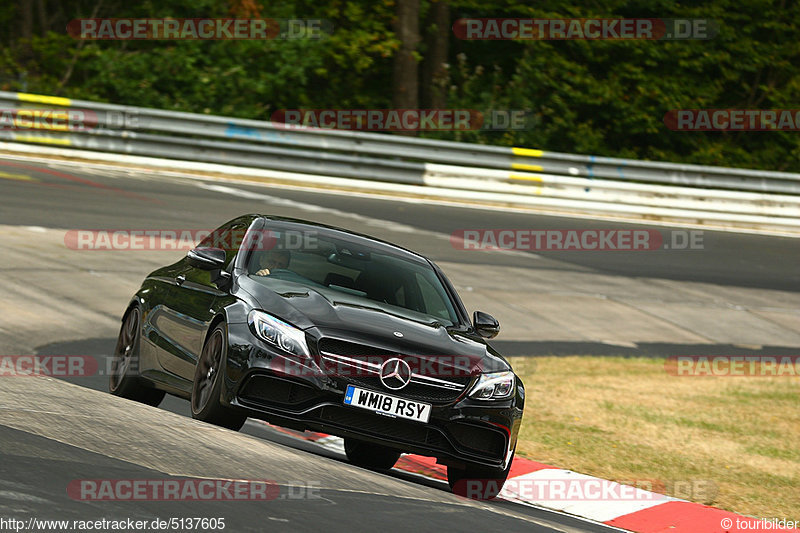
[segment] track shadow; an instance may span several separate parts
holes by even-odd
[[[656,358],[677,356],[800,356],[800,347],[772,346],[750,347],[731,344],[683,344],[661,343],[639,343],[635,347],[593,342],[537,341],[496,341],[491,343],[494,348],[504,355],[509,356],[610,356],[637,357],[652,357]]]

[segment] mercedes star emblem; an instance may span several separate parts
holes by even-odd
[[[408,363],[398,358],[392,358],[384,362],[380,369],[380,379],[384,386],[392,390],[398,390],[403,388],[411,381],[411,370]]]

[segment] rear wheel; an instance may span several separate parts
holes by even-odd
[[[345,438],[344,443],[345,451],[349,461],[355,465],[370,469],[379,470],[388,470],[392,468],[400,457],[401,453],[393,449],[350,438]]]
[[[220,400],[222,385],[222,365],[224,364],[227,352],[227,339],[225,323],[221,323],[216,326],[209,336],[204,346],[196,367],[191,397],[191,409],[193,418],[236,431],[242,427],[246,420],[247,416],[220,404]]]
[[[139,377],[139,354],[141,315],[141,311],[138,304],[130,309],[123,320],[115,350],[112,360],[111,371],[109,378],[109,390],[111,394],[153,406],[158,406],[165,396],[166,392],[145,386]]]
[[[497,497],[501,491],[506,481],[510,471],[512,460],[505,469],[494,468],[471,464],[460,468],[448,466],[447,471],[448,484],[454,494],[464,497],[477,500],[488,500]]]

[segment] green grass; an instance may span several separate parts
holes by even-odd
[[[664,493],[748,515],[800,520],[800,378],[778,377],[675,377],[664,371],[664,359],[608,357],[546,357],[542,358],[513,358],[512,363],[526,385],[526,409],[517,450],[519,454],[542,462],[604,478],[621,481],[656,480]],[[687,495],[686,486],[704,487]]]

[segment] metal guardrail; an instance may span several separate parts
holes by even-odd
[[[33,129],[24,131],[0,127],[0,140],[51,145],[96,151],[242,166],[299,173],[456,188],[596,203],[597,210],[609,212],[632,206],[680,212],[680,217],[701,220],[710,212],[716,220],[725,212],[731,221],[748,216],[773,218],[776,226],[800,226],[800,174],[587,156],[511,147],[492,146],[405,137],[383,134],[287,126],[270,122],[116,105],[55,97],[0,91],[0,110],[53,109],[82,111],[89,123],[85,129]]]

